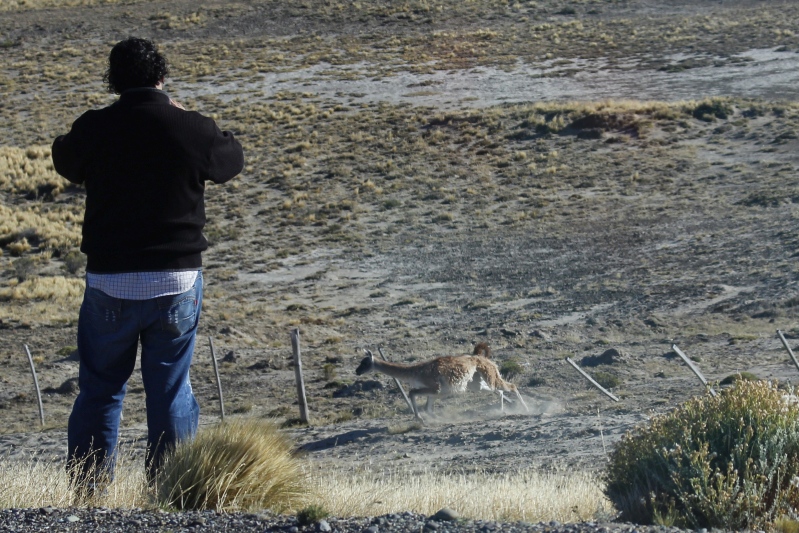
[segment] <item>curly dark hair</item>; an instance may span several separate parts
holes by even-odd
[[[109,92],[119,94],[131,88],[153,87],[167,76],[169,72],[165,57],[159,53],[158,49],[151,41],[141,38],[131,37],[116,44],[112,49],[109,56],[108,67],[103,78]]]

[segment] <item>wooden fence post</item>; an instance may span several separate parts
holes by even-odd
[[[406,392],[401,384],[397,378],[392,378],[399,389],[405,401],[412,413],[414,412],[412,404]],[[387,361],[391,360],[387,359],[383,353],[381,346],[378,346],[378,351],[383,359]],[[367,353],[371,354],[372,353],[367,350]]]
[[[208,338],[210,346],[211,353],[214,371],[215,373],[218,392],[219,402],[221,415],[221,419],[224,420],[225,418],[225,413],[223,399],[223,395],[220,376],[219,372],[217,359],[215,354],[215,350],[212,338],[210,335]]]
[[[299,328],[294,328],[291,333],[291,340],[293,352],[295,369],[295,377],[297,389],[298,401],[300,412],[300,418],[302,422],[307,424],[309,420],[304,382],[302,372],[302,368],[300,352],[300,333]]]
[[[566,361],[572,366],[585,378],[593,385],[611,399],[616,402],[620,401],[619,398],[614,395],[604,388],[589,375],[583,370],[572,360],[568,357],[566,357]]]
[[[778,328],[777,333],[782,343],[788,352],[789,355],[795,366],[799,369],[799,363],[797,359],[789,345],[782,332]]]
[[[690,368],[701,382],[702,382],[709,391],[711,395],[715,397],[717,393],[712,387],[710,387],[707,381],[700,371],[686,355],[673,343],[672,348]]]
[[[33,359],[26,343],[24,347],[28,358],[36,392],[37,396],[39,413],[40,421],[41,425],[44,426],[44,414],[41,393],[35,368]]]

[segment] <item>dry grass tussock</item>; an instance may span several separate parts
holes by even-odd
[[[22,282],[15,279],[10,280],[7,286],[0,288],[0,320],[18,321],[26,324],[43,323],[69,323],[76,320],[80,306],[85,285],[83,278],[69,278],[58,276],[46,277],[42,276],[29,278]]]
[[[35,239],[41,248],[67,250],[79,246],[81,239],[81,233],[82,215],[77,208],[66,206],[48,206],[47,210],[36,204],[29,208],[9,207],[0,204],[0,242],[7,243],[21,242]]]
[[[294,510],[308,496],[300,459],[293,453],[293,446],[272,422],[252,419],[233,419],[200,431],[194,440],[181,443],[166,461],[158,482],[158,499],[162,504],[180,509],[213,509],[222,512],[255,510],[269,508],[278,511]]]
[[[32,146],[25,148],[2,146],[0,150],[0,190],[16,193],[31,193],[36,194],[45,189],[49,194],[56,195],[67,185],[67,181],[58,175],[55,171],[51,157],[51,148],[43,146]]]
[[[31,202],[23,205],[0,205],[0,245],[6,246],[12,255],[21,255],[35,247],[42,249],[56,249],[65,251],[80,245],[82,216],[80,206],[48,203]],[[0,192],[16,195],[25,194],[29,199],[34,200],[44,197],[52,198],[58,195],[68,182],[56,174],[52,163],[50,149],[42,146],[34,145],[26,148],[8,147],[0,147]]]
[[[12,279],[10,287],[0,288],[0,301],[17,300],[15,301],[46,300],[68,301],[82,297],[85,287],[85,281],[81,279],[58,276],[50,277],[36,277],[20,282]]]

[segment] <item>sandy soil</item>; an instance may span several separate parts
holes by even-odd
[[[9,125],[7,146],[46,144],[89,104],[101,105],[98,67],[109,43],[130,33],[155,37],[178,59],[169,90],[239,133],[249,156],[247,171],[230,186],[208,188],[210,250],[206,255],[207,300],[192,377],[208,425],[219,419],[219,409],[207,338],[215,339],[227,414],[281,419],[311,460],[346,469],[355,467],[511,471],[524,466],[601,468],[603,458],[625,431],[703,391],[703,386],[671,349],[677,343],[714,383],[741,372],[791,383],[799,376],[774,332],[780,328],[793,340],[799,335],[797,288],[797,111],[786,96],[747,90],[758,85],[740,83],[724,117],[676,109],[669,115],[621,107],[599,128],[549,131],[525,125],[533,110],[521,103],[557,99],[557,90],[503,104],[491,99],[491,88],[450,94],[445,77],[480,76],[480,67],[508,71],[508,57],[539,74],[564,69],[551,64],[561,58],[580,67],[552,77],[580,81],[581,63],[600,54],[587,40],[606,34],[603,71],[656,88],[660,79],[694,80],[675,100],[727,94],[714,85],[713,67],[721,78],[757,76],[768,60],[738,61],[754,49],[796,56],[799,16],[795,5],[775,2],[534,2],[504,6],[440,2],[430,11],[389,2],[340,10],[328,2],[147,2],[3,12],[0,24],[3,117]],[[61,456],[77,363],[66,358],[75,342],[76,300],[44,301],[55,316],[42,318],[33,311],[37,302],[0,301],[13,311],[0,322],[0,454]],[[519,369],[514,377],[532,411],[498,412],[498,398],[488,393],[443,401],[424,427],[412,426],[408,410],[389,378],[353,374],[365,348],[381,348],[395,361],[418,361],[439,355],[467,353],[482,340],[489,343],[499,364]],[[311,425],[298,426],[289,332],[299,327]],[[82,191],[69,188],[53,199],[2,191],[3,206],[81,207]],[[123,438],[141,445],[143,388],[134,374],[126,401]],[[285,86],[266,71],[254,86],[239,76],[249,56],[270,52]],[[38,412],[23,342],[33,351],[44,396],[46,427],[38,431]],[[34,74],[64,47],[76,48],[71,71]],[[619,403],[600,394],[564,361],[568,356],[611,387]],[[443,53],[430,35],[450,32],[478,52]],[[16,284],[15,256],[5,249],[0,284]],[[40,276],[62,271],[63,258],[37,262]],[[613,95],[611,82],[597,99],[636,97],[629,84]],[[200,53],[214,63],[207,75],[189,70]],[[418,50],[427,47],[431,71],[420,72]],[[780,33],[761,30],[764,21],[779,21]],[[368,86],[369,79],[384,79],[391,90]],[[544,41],[525,41],[528,30],[547,36]],[[330,55],[310,61],[315,48]]]

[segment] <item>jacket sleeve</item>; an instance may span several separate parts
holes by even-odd
[[[52,147],[52,159],[56,172],[73,183],[80,184],[84,181],[84,177],[80,171],[83,165],[83,160],[82,156],[85,152],[80,147],[80,134],[76,128],[77,120],[68,134],[59,136],[55,140]]]
[[[242,146],[235,138],[232,132],[226,131],[222,131],[214,124],[215,135],[210,148],[209,169],[208,179],[216,183],[225,183],[237,175],[242,171],[244,164],[244,158]]]

